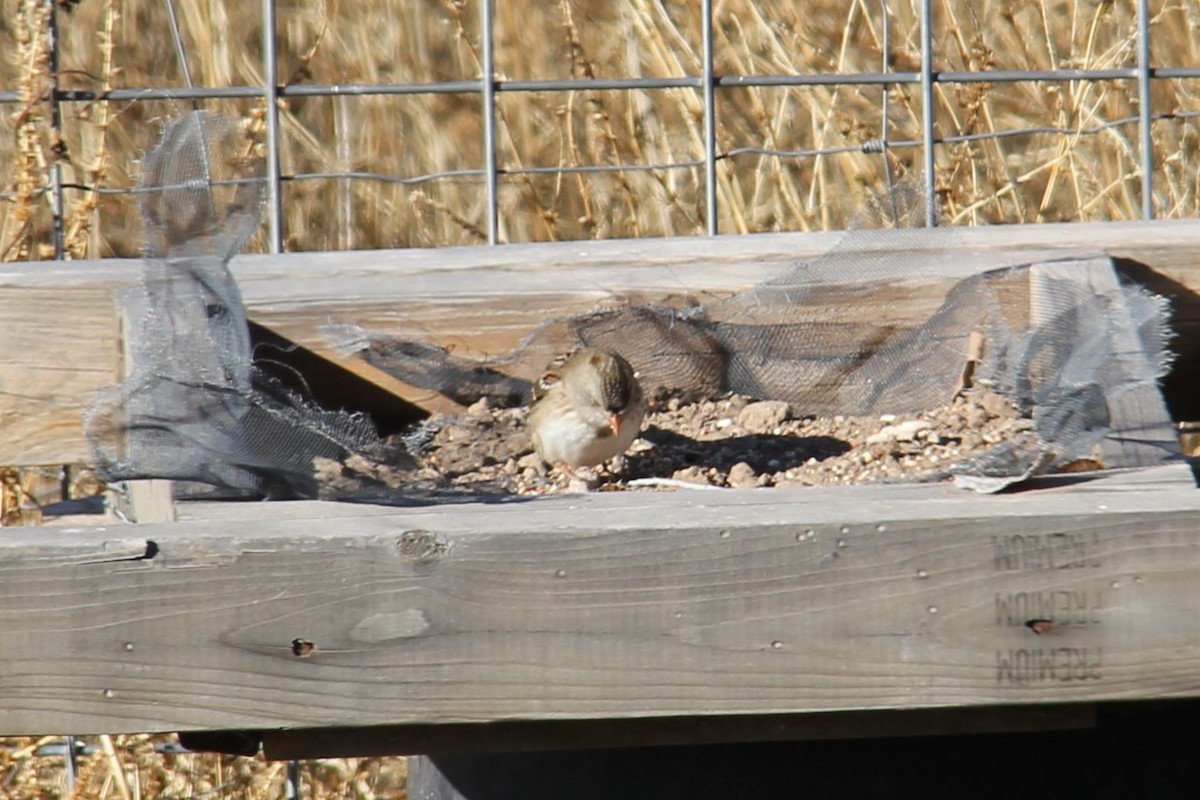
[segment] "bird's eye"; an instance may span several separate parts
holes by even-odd
[[[630,401],[631,389],[627,386],[619,387],[615,395],[609,398],[607,403],[605,404],[606,410],[612,413],[616,413],[620,412],[628,406]]]

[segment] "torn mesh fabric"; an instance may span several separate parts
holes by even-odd
[[[514,352],[482,362],[456,357],[431,343],[343,328],[330,332],[331,341],[345,349],[353,339],[371,363],[413,385],[441,392],[466,405],[481,397],[503,404],[511,401],[514,384],[531,382],[554,354],[582,346],[606,347],[621,353],[636,367],[646,388],[706,397],[734,391],[759,399],[788,401],[801,415],[877,415],[919,412],[947,405],[958,391],[977,385],[1002,394],[1034,422],[1030,434],[955,465],[943,474],[986,477],[991,488],[1087,459],[1105,467],[1147,467],[1178,457],[1178,443],[1157,385],[1170,363],[1168,311],[1165,301],[1136,285],[1121,284],[1111,259],[1101,252],[1015,252],[972,250],[956,230],[928,230],[853,230],[826,255],[797,265],[751,289],[696,309],[645,305],[570,316],[540,325]],[[861,311],[865,304],[882,311],[869,316]]]
[[[553,358],[577,346],[604,346],[628,357],[647,388],[700,397],[736,392],[759,399],[787,401],[802,415],[876,415],[918,412],[946,405],[958,392],[979,386],[1001,394],[1032,421],[1030,430],[944,471],[985,490],[1085,459],[1110,467],[1149,466],[1177,456],[1178,447],[1157,383],[1169,364],[1167,310],[1163,301],[1135,285],[1124,285],[1104,253],[979,251],[966,246],[959,231],[942,229],[857,229],[821,257],[797,264],[753,288],[700,307],[638,306],[603,310],[545,321],[513,352],[482,362],[456,356],[434,343],[341,325],[325,331],[334,347],[357,354],[408,384],[435,390],[466,405],[484,396],[504,406],[525,402],[530,384]],[[264,186],[258,149],[241,124],[202,110],[173,120],[144,164],[141,194],[147,241],[143,285],[125,299],[131,372],[123,384],[96,401],[86,425],[102,473],[110,480],[157,477],[200,482],[245,494],[293,497],[360,497],[366,484],[375,498],[432,498],[431,487],[408,475],[417,466],[407,450],[386,450],[364,416],[320,409],[254,367],[243,300],[227,265],[257,228]],[[351,465],[361,480],[342,482],[337,465]]]
[[[158,477],[200,483],[250,496],[317,497],[323,492],[314,464],[318,458],[342,462],[353,456],[405,461],[403,454],[383,452],[373,425],[365,416],[321,410],[254,367],[244,304],[227,262],[243,247],[258,226],[264,188],[263,163],[254,141],[239,123],[212,112],[197,110],[169,122],[156,148],[144,160],[140,194],[146,241],[142,284],[123,298],[130,373],[121,385],[99,397],[89,413],[85,426],[101,474],[110,481]]]

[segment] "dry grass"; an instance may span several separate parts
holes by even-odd
[[[30,483],[37,478],[30,470],[22,471],[9,468],[0,468],[0,527],[8,526],[35,525],[40,522],[41,516],[37,503],[31,502],[32,493]]]
[[[75,467],[14,469],[0,466],[0,528],[8,526],[29,526],[42,524],[42,509],[47,505],[65,500],[86,498],[102,493],[105,487],[91,468]]]
[[[154,746],[173,742],[174,736],[87,736],[79,742],[90,746],[91,754],[79,756],[73,791],[69,791],[65,757],[36,754],[43,745],[63,742],[62,737],[0,739],[0,795],[8,800],[46,800],[50,798],[75,798],[79,800],[137,800],[157,798],[220,800],[280,800],[285,797],[286,764],[255,758],[234,757],[215,754],[161,753]],[[406,797],[404,759],[324,759],[301,764],[301,796],[309,800],[396,800]]]
[[[61,147],[55,142],[43,96],[51,81],[45,54],[44,3],[25,0],[1,12],[17,46],[6,51],[2,82],[26,99],[1,121],[0,162],[11,166],[2,183],[15,197],[0,206],[0,248],[7,259],[45,256],[51,243],[47,168],[58,160],[67,181],[127,188],[136,180],[138,156],[153,145],[164,118],[182,109],[168,102],[65,104]],[[1141,214],[1137,124],[1128,122],[1093,134],[1030,134],[939,147],[936,179],[943,216],[956,224],[1133,218]],[[291,83],[454,80],[480,75],[478,5],[472,2],[280,2],[279,71]],[[473,94],[350,98],[291,98],[282,105],[282,162],[285,173],[361,170],[402,177],[483,166],[480,103]],[[502,78],[598,77],[697,74],[700,70],[699,3],[556,1],[537,6],[497,3],[497,71]],[[702,157],[702,106],[694,89],[499,95],[499,161],[505,167],[677,162]],[[995,0],[946,0],[935,5],[937,69],[1117,68],[1137,62],[1133,0],[1079,0],[1034,4]],[[478,179],[448,178],[415,185],[330,179],[287,182],[284,187],[286,247],[297,250],[447,245],[480,242],[486,226],[482,184]],[[504,177],[500,191],[502,239],[517,241],[694,234],[703,231],[703,174],[697,169]],[[717,4],[715,50],[720,74],[767,74],[877,71],[883,63],[881,13],[877,2],[798,4],[781,0],[729,0]],[[806,158],[742,155],[721,161],[718,177],[720,228],[727,232],[844,228],[887,183],[882,155],[853,153]],[[854,145],[882,136],[880,87],[722,89],[718,102],[718,148],[810,149]],[[64,87],[181,85],[183,78],[160,0],[101,0],[61,13]],[[1134,82],[938,85],[936,95],[939,136],[1052,126],[1076,132],[1137,115]],[[258,5],[223,1],[176,0],[193,81],[214,86],[258,84],[262,76]],[[135,255],[139,239],[132,199],[71,191],[66,210],[68,251],[74,256]],[[1174,118],[1154,123],[1156,212],[1163,217],[1197,213],[1196,125]],[[1179,0],[1157,7],[1152,36],[1155,65],[1195,65],[1200,0]],[[892,66],[909,71],[919,64],[916,0],[891,1]],[[913,85],[890,88],[889,138],[920,139],[920,100]],[[1155,83],[1154,109],[1161,113],[1198,111],[1195,81],[1172,80]],[[896,177],[912,176],[921,156],[918,148],[895,148],[890,156]],[[232,114],[253,115],[255,101],[207,102]]]

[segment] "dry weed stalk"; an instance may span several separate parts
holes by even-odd
[[[100,735],[99,739],[102,751],[104,755],[108,773],[104,784],[105,788],[115,786],[122,800],[133,800],[133,798],[121,759],[114,744],[112,735]],[[108,792],[102,791],[102,796],[106,796]]]
[[[411,198],[413,205],[439,212],[460,228],[478,241],[487,242],[487,233],[476,224],[472,222],[444,203],[431,197],[422,191],[418,190],[412,193]]]
[[[612,119],[600,92],[589,92],[585,100],[586,113],[584,119],[587,131],[602,144],[598,150],[605,164],[618,165],[623,161],[619,139],[615,131]],[[599,76],[595,62],[587,55],[569,1],[560,0],[559,6],[571,64],[570,74],[575,78],[594,79]],[[591,237],[609,238],[612,224],[598,224],[588,189],[581,174],[577,173],[577,185],[587,211],[580,221]],[[629,229],[627,235],[636,238],[641,234],[637,219],[637,203],[634,192],[624,171],[612,173],[620,189],[626,211]],[[574,135],[574,118],[568,105],[564,126],[570,139],[571,166],[583,165]],[[631,115],[629,133],[636,132],[636,118]],[[636,135],[630,135],[627,140],[632,146],[636,156]],[[601,219],[608,223],[610,219],[607,215]]]
[[[27,526],[40,524],[42,517],[40,505],[37,500],[33,485],[37,480],[36,472],[5,467],[0,469],[0,527],[11,526]]]
[[[0,739],[0,787],[6,800],[39,800],[54,796],[76,800],[133,800],[164,797],[203,797],[215,800],[272,800],[282,797],[286,766],[283,762],[268,762],[260,757],[242,758],[206,753],[160,753],[154,746],[173,741],[174,737],[163,735],[123,735],[117,736],[82,737],[81,743],[99,745],[77,758],[78,772],[72,793],[67,794],[65,760],[61,755],[37,756],[38,748],[63,740],[57,736]],[[323,759],[302,764],[303,796],[312,800],[401,800],[405,796],[406,762],[401,758],[348,758],[344,759]]]
[[[108,148],[108,133],[111,122],[110,102],[105,96],[113,87],[114,63],[113,28],[119,16],[115,0],[103,0],[102,25],[96,33],[100,62],[98,90],[101,98],[79,110],[79,119],[90,123],[81,130],[84,143],[83,156],[86,166],[87,185],[102,186],[107,178],[110,155]],[[99,193],[85,192],[66,215],[64,245],[66,251],[72,258],[84,258],[96,253],[95,226],[99,204]]]
[[[14,14],[15,42],[8,68],[15,76],[20,95],[19,108],[13,116],[15,140],[9,160],[13,167],[14,179],[4,188],[15,193],[12,201],[7,205],[0,240],[0,257],[4,260],[26,260],[38,252],[39,237],[35,235],[38,213],[45,201],[49,185],[48,162],[44,138],[49,128],[44,101],[53,84],[50,66],[51,55],[50,22],[54,11],[51,5],[35,0],[19,0]]]

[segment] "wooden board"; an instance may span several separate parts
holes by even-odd
[[[329,324],[356,323],[385,333],[426,338],[467,357],[505,352],[543,320],[604,305],[652,300],[683,305],[726,296],[775,275],[789,264],[820,255],[841,241],[842,234],[786,233],[692,238],[573,242],[507,246],[240,256],[231,263],[252,320],[323,357],[339,359],[323,328]],[[116,293],[140,281],[140,263],[132,260],[0,264],[0,332],[11,356],[0,361],[0,465],[78,463],[90,459],[82,429],[82,410],[122,372]],[[885,254],[901,247],[913,252],[1099,250],[1149,266],[1126,265],[1136,276],[1173,299],[1179,358],[1167,388],[1175,412],[1200,416],[1200,400],[1192,401],[1186,378],[1200,365],[1200,338],[1191,335],[1200,325],[1200,262],[1200,220],[1059,224],[898,232],[856,244],[863,253]],[[345,361],[349,371],[387,392],[434,409],[453,410],[453,403],[402,383],[360,360]]]
[[[98,389],[114,386],[122,374],[119,328],[109,289],[99,285],[66,291],[41,287],[0,287],[0,338],[3,342],[0,371],[0,463],[7,465],[74,463],[87,460],[88,447],[82,421]]]
[[[1157,292],[1190,296],[1189,286],[1200,286],[1200,264],[1195,255],[1200,224],[1191,220],[1145,223],[1062,224],[888,232],[874,238],[857,238],[847,247],[841,233],[787,234],[522,245],[493,248],[469,270],[462,265],[479,248],[449,248],[434,252],[445,255],[432,270],[408,250],[401,265],[394,253],[336,253],[308,254],[304,280],[289,282],[286,290],[242,282],[251,318],[290,340],[327,355],[330,351],[326,326],[339,323],[360,325],[378,333],[433,342],[460,356],[480,358],[508,353],[545,320],[602,307],[650,301],[678,306],[700,303],[731,295],[776,275],[789,266],[821,255],[836,247],[868,257],[900,251],[937,257],[956,252],[971,253],[985,261],[990,253],[996,265],[1011,262],[1015,251],[1029,258],[1055,258],[1068,251],[1103,252],[1155,268],[1142,278],[1158,278]],[[934,277],[898,304],[895,292],[871,298],[856,297],[854,312],[839,321],[876,320],[883,309],[899,323],[913,322],[912,309],[926,310],[930,291],[943,292],[952,281]],[[410,402],[438,411],[457,410],[453,402],[421,388],[393,384],[388,388]],[[1177,325],[1200,319],[1200,305],[1175,300]],[[1181,368],[1200,358],[1200,346],[1180,346]],[[364,363],[360,376],[386,375]],[[964,272],[952,265],[947,272],[960,279]],[[851,272],[845,279],[852,286],[857,278]],[[247,267],[259,257],[244,258]]]
[[[1121,475],[1048,481],[1041,490],[982,498],[941,485],[787,490],[604,494],[407,510],[338,506],[322,517],[311,504],[238,504],[242,518],[102,528],[12,530],[0,538],[0,735],[612,719],[984,706],[1200,696],[1200,496],[1187,469],[1180,467]]]

